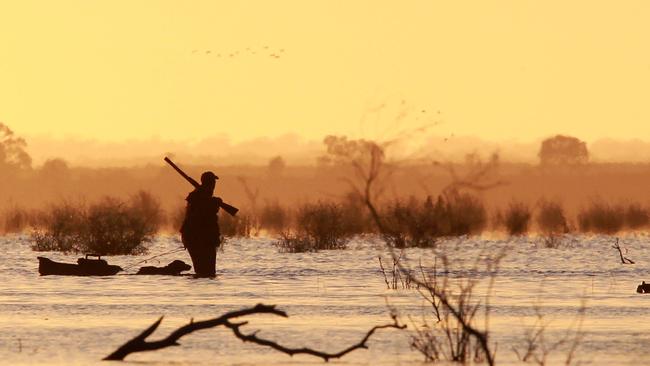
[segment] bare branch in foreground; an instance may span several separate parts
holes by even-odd
[[[248,324],[248,322],[233,322],[229,320],[254,314],[272,314],[284,317],[289,317],[284,311],[277,310],[274,305],[257,304],[255,307],[229,312],[216,318],[198,322],[190,321],[190,323],[179,328],[162,340],[149,342],[145,339],[159,327],[163,317],[159,318],[154,324],[107,356],[102,360],[122,360],[131,353],[156,350],[172,346],[179,346],[178,340],[182,337],[195,331],[220,326],[224,326],[232,330],[235,336],[245,342],[250,342],[264,346],[270,347],[278,351],[292,356],[296,354],[307,354],[321,358],[325,361],[336,358],[340,358],[357,349],[368,349],[366,343],[376,330],[387,328],[403,329],[407,326],[398,324],[397,319],[393,316],[393,323],[374,327],[368,331],[361,341],[337,353],[329,353],[307,348],[291,348],[283,346],[273,341],[257,337],[257,331],[246,335],[240,330],[241,326]]]
[[[611,247],[613,248],[617,250],[618,250],[622,264],[635,264],[635,262],[626,257],[623,256],[622,250],[619,244],[619,238],[616,238],[616,243]]]

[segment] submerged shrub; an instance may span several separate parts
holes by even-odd
[[[485,208],[483,204],[479,198],[470,194],[455,193],[446,197],[446,214],[442,218],[442,222],[445,226],[439,228],[443,236],[455,236],[479,234],[485,227],[487,220],[487,216]]]
[[[437,238],[447,236],[471,235],[480,233],[485,226],[487,219],[486,211],[481,201],[474,196],[467,194],[454,193],[439,197],[435,202],[429,197],[423,202],[418,202],[414,197],[405,203],[397,201],[387,207],[381,214],[388,229],[387,239],[394,246],[398,248],[411,247],[429,247],[435,244]]]
[[[166,223],[167,221],[167,229],[173,232],[179,232],[185,219],[186,209],[185,205],[178,205],[169,212],[168,213]]]
[[[17,206],[13,206],[2,211],[2,224],[0,228],[3,233],[20,233],[26,230],[28,227],[37,225],[38,223],[39,216],[37,212],[32,210],[28,210],[22,207]]]
[[[436,221],[438,211],[436,209],[429,198],[424,204],[412,198],[405,203],[397,201],[389,205],[382,213],[385,225],[388,227],[386,238],[395,248],[417,247],[426,247],[434,245],[435,241],[438,236]]]
[[[250,237],[253,225],[252,222],[251,217],[240,212],[236,216],[232,216],[228,214],[223,211],[220,211],[219,218],[219,226],[221,235],[227,237]]]
[[[107,197],[100,201],[88,206],[81,204],[74,205],[69,203],[51,206],[46,213],[42,230],[35,231],[32,235],[34,242],[32,249],[39,251],[51,251],[78,252],[105,255],[141,254],[147,251],[145,244],[151,241],[161,224],[162,212],[157,201],[147,193],[140,193],[134,196],[127,203],[115,198]]]
[[[529,207],[525,204],[521,202],[512,202],[509,206],[505,213],[504,218],[505,225],[507,230],[510,235],[520,235],[524,234],[528,232],[529,223],[531,218],[531,213]]]
[[[349,227],[345,221],[343,212],[340,205],[329,202],[319,202],[306,204],[298,208],[295,219],[295,227],[293,232],[286,232],[282,234],[280,241],[274,244],[282,251],[289,252],[297,252],[314,251],[332,249],[345,249],[348,240],[351,235]]]
[[[578,221],[581,232],[589,232],[611,234],[618,232],[623,228],[625,217],[625,210],[621,205],[613,206],[601,201],[592,201],[589,207],[581,209],[578,216]]]
[[[305,235],[300,235],[293,233],[285,232],[281,233],[279,241],[275,242],[274,245],[278,248],[280,252],[285,253],[294,253],[313,252],[317,251],[316,247],[312,239]]]
[[[150,230],[156,231],[163,226],[167,224],[167,218],[161,207],[159,200],[150,193],[145,191],[140,191],[131,197],[128,204],[130,215],[141,217],[145,225]]]
[[[350,235],[355,235],[373,232],[374,226],[370,219],[367,207],[366,206],[357,193],[351,192],[344,197],[340,204],[341,209],[346,232]]]
[[[273,234],[276,234],[284,232],[289,224],[290,214],[288,210],[281,206],[276,202],[268,203],[261,209],[259,220],[260,227]]]
[[[43,221],[43,228],[32,233],[33,244],[31,249],[39,251],[83,252],[83,237],[82,232],[85,226],[85,221],[86,209],[82,204],[74,205],[68,202],[64,202],[60,204],[51,206],[45,211]]]
[[[634,230],[642,228],[647,227],[650,220],[650,216],[647,210],[639,204],[633,203],[628,206],[625,213],[625,222],[627,227]]]
[[[345,249],[350,233],[349,228],[344,220],[344,216],[341,207],[335,203],[321,202],[316,202],[318,203],[305,205],[299,208],[296,214],[296,229],[298,233],[311,239],[317,250],[326,249]]]
[[[552,235],[561,233],[565,233],[569,231],[567,222],[562,205],[557,202],[545,201],[541,201],[538,214],[536,217],[536,223],[541,234],[548,235]]]

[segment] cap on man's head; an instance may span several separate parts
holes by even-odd
[[[201,183],[204,184],[209,183],[213,183],[218,179],[220,179],[214,173],[210,171],[205,171],[201,176]]]

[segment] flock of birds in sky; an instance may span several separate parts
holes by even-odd
[[[249,47],[239,50],[235,50],[228,52],[224,52],[222,51],[218,52],[208,49],[195,49],[191,51],[191,54],[198,57],[211,57],[229,59],[248,56],[263,57],[268,57],[274,59],[278,59],[285,55],[285,48],[273,49],[265,44],[264,46],[254,47]],[[434,120],[433,126],[437,125],[441,123],[440,117],[440,111],[437,111]],[[444,137],[444,142],[448,142],[450,139],[455,137],[453,133],[450,136]],[[426,110],[422,109],[419,113],[426,114]],[[384,105],[383,105],[378,108],[383,110]],[[416,117],[416,120],[420,120],[420,117]],[[402,104],[406,103],[402,100]],[[398,120],[402,118],[398,118]]]
[[[246,56],[262,56],[277,59],[284,55],[285,51],[283,48],[273,50],[270,46],[262,46],[260,47],[247,47],[241,50],[236,50],[228,52],[217,52],[210,50],[202,50],[198,49],[192,50],[192,54],[198,56],[209,56],[219,58],[234,58]]]

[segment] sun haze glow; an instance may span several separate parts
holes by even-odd
[[[331,133],[358,135],[377,133],[360,122],[369,111],[385,102],[398,103],[402,100],[431,114],[441,111],[435,133],[479,136],[486,139],[509,138],[532,140],[556,133],[572,134],[587,140],[602,138],[649,138],[650,50],[648,46],[650,3],[643,1],[429,1],[208,1],[91,1],[5,1],[0,7],[0,119],[22,136],[44,135],[118,141],[134,138],[197,139],[207,135],[228,135],[235,141],[293,133],[315,140]],[[403,122],[404,127],[415,127],[432,120],[409,118]]]

